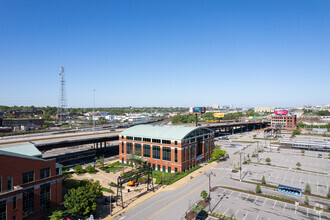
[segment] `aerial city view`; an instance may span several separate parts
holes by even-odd
[[[265,220],[330,219],[330,0],[98,0],[60,0],[52,1],[30,0],[0,0],[0,220],[203,220]]]

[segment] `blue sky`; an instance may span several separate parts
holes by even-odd
[[[96,106],[102,107],[123,106],[209,106],[215,104],[241,106],[292,106],[306,104],[325,104],[330,102],[330,0],[261,0],[257,1],[241,0],[148,0],[89,1],[79,0],[27,0],[0,0],[0,105],[15,105],[58,106],[60,83],[59,71],[61,65],[65,66],[66,74],[66,90],[69,107],[87,107],[93,105],[93,89],[96,88]]]

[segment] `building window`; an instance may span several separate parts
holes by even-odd
[[[126,136],[126,140],[133,140],[133,137],[131,136]]]
[[[157,165],[157,170],[160,171],[160,165]]]
[[[13,179],[12,181],[13,177],[11,176],[7,176],[6,189],[8,191],[12,190],[13,184]]]
[[[17,196],[13,197],[13,209],[16,209],[16,197]]]
[[[50,208],[50,183],[46,183],[48,184],[44,184],[40,186],[40,211],[42,211],[46,210]]]
[[[195,158],[196,157],[195,153],[196,155],[196,146],[194,146],[196,145],[192,146],[192,150],[191,153],[192,151],[192,156],[190,157]]]
[[[171,141],[169,140],[162,140],[162,144],[166,144],[171,145]]]
[[[23,191],[23,217],[26,217],[32,215],[34,212],[34,188],[30,188]]]
[[[152,169],[155,170],[155,164],[152,164]]]
[[[208,142],[205,142],[204,145],[204,153],[207,153],[208,151]]]
[[[182,149],[181,153],[182,151],[182,157],[183,161],[181,162],[185,162],[185,149]]]
[[[129,142],[127,142],[126,145],[126,154],[131,154],[133,151],[133,144]]]
[[[30,171],[30,172],[23,173],[23,179],[22,177],[23,184],[28,183],[34,181],[34,171]]]
[[[13,216],[13,220],[16,220],[16,216]]]
[[[133,150],[136,152],[140,152],[140,156],[141,154],[141,144],[139,144],[135,143],[134,146],[135,149]]]
[[[45,178],[50,177],[50,168],[49,167],[47,168],[40,169],[40,179],[44,179]]]
[[[6,200],[4,200],[0,202],[0,220],[6,220]]]
[[[153,146],[152,155],[153,153],[153,159],[160,159],[160,146]]]
[[[176,145],[179,143],[176,141],[173,143]]]
[[[168,173],[171,173],[171,168],[172,167],[168,166]]]
[[[143,157],[150,157],[150,145],[143,145]]]
[[[137,141],[141,141],[143,139],[140,137],[134,137],[134,140]]]
[[[151,142],[151,139],[149,138],[143,138],[143,142]]]
[[[165,172],[166,170],[165,166],[163,165],[162,169],[164,169],[161,171]]]
[[[178,170],[179,169],[175,168],[175,172],[178,172]]]
[[[0,174],[0,194],[2,191],[2,176]]]
[[[177,160],[177,155],[178,151],[177,153],[177,148],[175,148],[175,162],[179,162]]]
[[[124,163],[124,158],[122,158],[122,163]]]
[[[124,143],[119,144],[121,145],[122,153],[123,155],[124,153]]]
[[[169,147],[164,147],[162,148],[163,150],[162,149],[163,155],[163,160],[170,161],[171,161],[171,148]]]
[[[56,175],[60,175],[60,168],[56,168]]]
[[[155,143],[161,143],[161,140],[159,139],[152,139],[152,142]]]

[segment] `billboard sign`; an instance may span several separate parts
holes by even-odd
[[[223,118],[224,117],[224,113],[214,113],[214,117],[221,118]]]
[[[287,115],[288,113],[288,111],[284,110],[280,110],[282,111],[275,111],[275,115]]]
[[[192,114],[201,114],[205,113],[206,109],[205,107],[190,107],[189,113]]]

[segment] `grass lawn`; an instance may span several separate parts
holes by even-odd
[[[164,181],[163,184],[165,185],[169,185],[177,181],[193,172],[201,167],[202,166],[197,166],[185,172],[169,173],[165,173],[161,171],[159,171],[153,170],[153,177],[156,178],[156,184],[160,184],[162,181],[162,177],[164,177]]]
[[[121,169],[125,166],[131,166],[128,164],[121,163],[118,161],[116,162],[115,162],[106,166],[103,168],[101,169],[108,172],[115,172]]]

